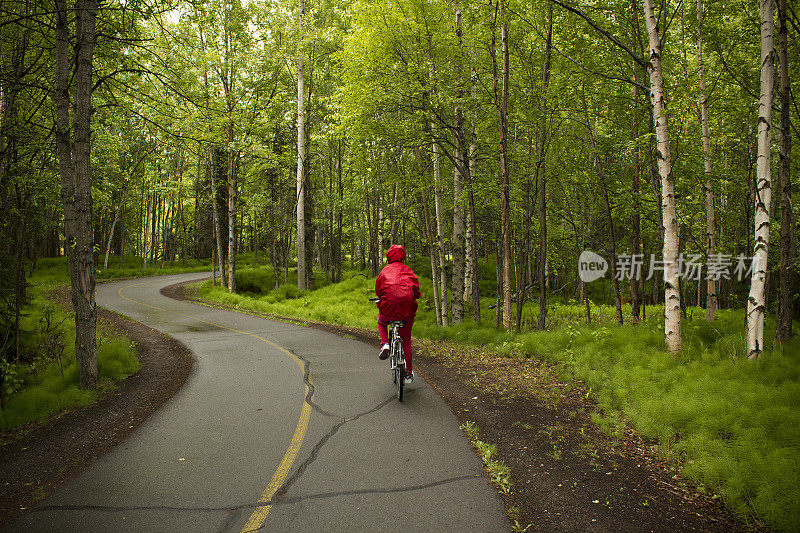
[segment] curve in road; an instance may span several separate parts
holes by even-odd
[[[226,330],[250,336],[286,354],[297,364],[302,374],[305,386],[305,394],[301,414],[288,448],[264,492],[262,494],[258,502],[258,506],[244,526],[243,531],[251,531],[256,530],[262,526],[271,508],[271,500],[286,478],[298,454],[306,433],[310,415],[313,398],[313,385],[311,384],[307,364],[301,359],[282,347],[258,335],[204,320],[193,316],[173,311],[175,315],[196,320],[203,323]],[[121,287],[117,290],[117,295],[127,301],[161,311],[169,311],[132,298],[123,294],[124,290],[149,283],[145,281],[140,283]]]
[[[97,292],[98,303],[182,341],[194,354],[198,363],[184,387],[130,436],[53,495],[10,524],[6,531],[401,531],[508,531],[501,500],[482,474],[482,467],[444,401],[420,379],[416,379],[403,404],[396,401],[385,364],[378,361],[372,346],[326,332],[170,299],[159,293],[163,286],[199,278],[199,274],[187,274],[100,285]]]

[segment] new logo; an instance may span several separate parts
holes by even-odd
[[[603,257],[589,250],[585,250],[580,254],[578,264],[579,276],[582,281],[586,283],[591,282],[604,277],[608,269],[608,263]]]

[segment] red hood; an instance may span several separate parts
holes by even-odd
[[[386,258],[389,263],[396,262],[403,262],[406,257],[406,253],[404,247],[401,245],[397,245],[395,244],[390,247],[386,253]]]

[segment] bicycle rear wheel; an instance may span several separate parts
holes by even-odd
[[[397,375],[398,395],[398,399],[401,403],[403,399],[404,386],[405,380],[405,362],[397,365]]]

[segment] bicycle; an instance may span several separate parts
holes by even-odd
[[[393,382],[397,387],[398,400],[402,402],[403,396],[406,372],[406,361],[403,353],[402,340],[399,334],[399,329],[405,326],[406,322],[401,319],[396,321],[389,321],[388,326],[389,342],[390,348],[389,359]],[[379,302],[380,298],[370,298],[370,302]]]

